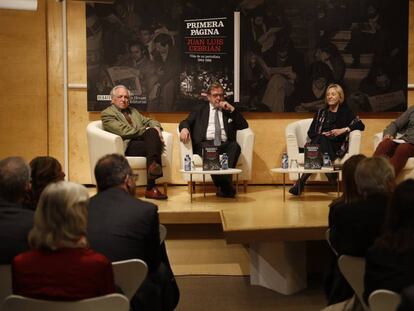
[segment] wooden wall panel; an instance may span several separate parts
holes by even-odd
[[[48,116],[49,142],[49,155],[58,159],[63,165],[64,157],[64,135],[63,104],[63,56],[62,9],[62,3],[52,0],[47,0],[47,20],[48,26],[47,37],[48,41],[47,45],[48,49]]]
[[[46,48],[46,28],[45,5],[44,1],[39,1],[37,11],[0,10],[0,92],[1,96],[0,109],[0,158],[13,155],[20,155],[29,160],[35,156],[47,154],[47,145],[48,141],[47,130],[47,105],[46,96],[47,92],[46,61],[47,57]]]

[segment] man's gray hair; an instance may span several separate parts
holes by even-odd
[[[355,180],[359,193],[365,196],[370,194],[381,193],[387,194],[391,191],[391,187],[394,181],[395,177],[394,169],[387,159],[383,157],[370,157],[362,160],[358,165],[355,172]]]
[[[19,157],[7,157],[7,158],[0,160],[0,197],[10,202],[17,202],[23,199],[28,185],[30,181],[30,167],[23,158]]]
[[[113,99],[115,96],[116,90],[122,88],[126,89],[128,93],[129,96],[131,96],[131,92],[130,91],[126,86],[122,85],[118,85],[114,86],[110,92],[111,99]]]

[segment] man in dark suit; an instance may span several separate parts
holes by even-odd
[[[33,225],[33,211],[23,208],[22,203],[25,196],[26,192],[30,187],[30,168],[22,158],[18,157],[9,157],[0,161],[0,264],[10,264],[14,256],[29,249],[27,241],[28,234]]]
[[[228,156],[228,164],[231,169],[235,167],[241,151],[236,139],[237,130],[241,130],[247,128],[248,124],[240,112],[233,106],[224,100],[224,87],[219,83],[212,83],[207,91],[207,97],[209,101],[209,105],[201,105],[191,112],[188,117],[179,123],[180,137],[181,142],[187,143],[191,137],[194,152],[202,156],[202,148],[206,145],[217,145],[220,154],[226,153]],[[218,188],[217,195],[223,197],[235,197],[235,190],[232,184],[231,175],[213,175],[212,178],[215,185]],[[219,125],[218,144],[216,141],[216,113],[217,111]]]
[[[98,161],[95,168],[95,176],[97,183],[98,193],[90,199],[88,214],[88,238],[91,248],[105,255],[112,261],[117,261],[136,258],[144,260],[148,266],[148,276],[132,300],[130,305],[137,310],[173,310],[179,298],[170,297],[171,289],[171,284],[175,285],[172,273],[166,254],[164,244],[160,245],[158,209],[156,205],[135,198],[135,178],[126,158],[117,154],[111,154],[105,156]]]

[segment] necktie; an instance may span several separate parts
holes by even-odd
[[[132,120],[127,110],[126,110],[122,111],[122,112],[125,118],[131,126],[133,125]]]
[[[215,122],[215,128],[214,141],[214,145],[217,146],[221,145],[221,129],[220,122],[219,118],[218,109],[215,109],[215,114],[214,118]]]

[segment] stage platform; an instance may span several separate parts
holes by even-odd
[[[202,189],[198,188],[191,203],[187,186],[168,186],[168,193],[169,199],[165,201],[156,201],[150,200],[159,206],[160,222],[167,225],[190,224],[220,224],[228,242],[241,243],[249,241],[249,236],[256,241],[261,240],[323,240],[328,221],[328,204],[337,197],[336,189],[325,185],[312,185],[306,188],[305,193],[297,198],[287,193],[286,201],[283,203],[283,186],[257,186],[253,185],[248,187],[247,194],[240,190],[235,199],[221,198],[216,196],[213,187],[207,190],[206,198],[202,193]],[[138,191],[138,196],[142,197],[143,190],[141,187]]]

